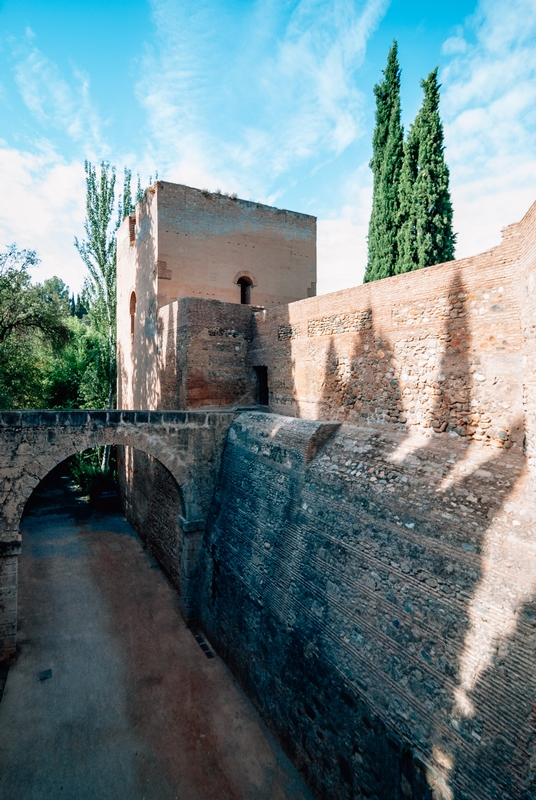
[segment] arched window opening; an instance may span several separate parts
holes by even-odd
[[[237,283],[240,287],[241,304],[250,304],[251,300],[251,290],[252,282],[250,278],[244,276],[238,279]]]
[[[134,335],[135,322],[136,304],[136,297],[135,292],[132,292],[130,299],[130,329],[131,337],[135,336]]]

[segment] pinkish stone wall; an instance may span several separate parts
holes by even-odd
[[[479,256],[436,266],[328,295],[256,313],[256,333],[252,350],[252,363],[268,366],[270,387],[270,407],[276,412],[298,417],[337,420],[356,424],[384,422],[431,434],[451,433],[500,448],[522,447],[524,434],[524,392],[527,398],[535,381],[531,377],[524,388],[525,368],[535,369],[528,350],[533,347],[533,295],[529,293],[536,248],[531,226],[534,207],[520,224],[509,228],[501,245]],[[521,285],[526,274],[525,296]]]

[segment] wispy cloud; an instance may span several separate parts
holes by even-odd
[[[275,181],[296,165],[305,162],[320,150],[335,157],[363,132],[363,97],[355,83],[355,72],[364,59],[367,41],[385,13],[389,0],[336,0],[330,3],[317,0],[300,0],[289,15],[288,3],[272,1],[237,6],[234,14],[223,0],[195,4],[165,0],[154,0],[153,7],[157,32],[157,50],[148,50],[144,63],[144,78],[138,86],[139,98],[149,111],[151,136],[158,154],[177,179],[200,183],[222,182],[225,187],[253,194],[260,199],[272,196]]]
[[[42,260],[41,266],[35,270],[34,279],[41,281],[55,274],[60,275],[75,290],[79,289],[83,279],[84,267],[73,245],[74,236],[82,234],[85,211],[84,171],[80,162],[66,162],[53,150],[45,146],[39,152],[27,152],[0,146],[0,174],[3,186],[10,188],[0,194],[0,249],[15,241],[19,247],[28,247],[37,250]]]
[[[89,78],[74,67],[68,80],[61,72],[57,65],[33,46],[17,63],[15,69],[15,79],[23,101],[39,123],[45,127],[50,127],[64,131],[69,138],[82,145],[86,153],[91,157],[102,156],[107,150],[102,134],[102,124],[97,110],[91,98]]]
[[[476,11],[456,33],[444,43],[444,53],[451,58],[441,76],[443,84],[442,108],[446,123],[447,158],[451,167],[455,220],[455,226],[459,231],[458,255],[468,255],[496,244],[499,238],[499,229],[521,217],[536,197],[536,152],[534,146],[536,135],[536,10],[533,0],[513,0],[508,4],[495,0],[482,0]]]

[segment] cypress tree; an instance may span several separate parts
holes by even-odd
[[[399,187],[399,209],[397,243],[398,247],[398,258],[395,270],[395,274],[403,273],[417,268],[417,240],[416,231],[417,227],[416,208],[414,201],[414,187],[418,172],[419,134],[418,120],[417,118],[410,128],[407,140],[404,144],[404,155]]]
[[[443,128],[439,113],[439,87],[436,67],[421,84],[424,90],[423,104],[411,128],[404,149],[404,159],[400,183],[400,201],[398,241],[399,257],[395,272],[401,273],[454,259],[455,234],[452,229],[452,205],[449,188],[449,171],[444,158],[444,145]]]
[[[385,79],[373,87],[376,98],[376,125],[373,138],[373,154],[370,164],[374,176],[373,191],[373,206],[369,225],[368,246],[368,261],[364,282],[386,277],[394,274],[397,258],[397,229],[399,210],[399,183],[403,157],[403,129],[401,123],[400,84],[400,72],[396,39],[389,52],[386,68],[384,72]]]

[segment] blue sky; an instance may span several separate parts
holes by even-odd
[[[319,293],[360,284],[366,263],[366,236],[371,199],[370,146],[374,123],[373,86],[380,78],[393,37],[398,38],[402,75],[403,121],[407,130],[421,103],[420,80],[439,64],[445,134],[460,258],[496,245],[502,227],[520,218],[536,198],[536,10],[535,0],[487,0],[441,3],[401,0],[198,0],[190,3],[177,0],[112,0],[81,3],[68,0],[6,0],[0,3],[0,102],[2,106],[0,138],[0,246],[12,242],[37,249],[43,260],[36,278],[58,274],[76,291],[84,272],[72,238],[83,235],[84,201],[83,161],[107,159],[121,170],[126,163],[145,180],[157,170],[162,179],[231,193],[318,216]]]

